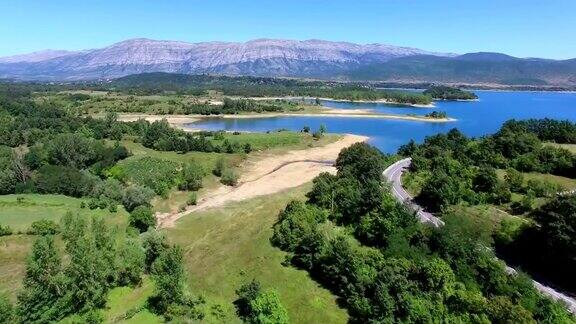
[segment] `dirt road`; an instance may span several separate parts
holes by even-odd
[[[156,214],[159,227],[172,227],[178,219],[196,211],[222,206],[229,202],[238,201],[279,192],[283,190],[299,186],[310,181],[323,172],[336,172],[335,168],[332,166],[341,149],[358,142],[366,141],[367,137],[355,135],[344,135],[342,139],[328,145],[302,150],[293,150],[281,155],[261,155],[253,159],[249,159],[243,167],[244,171],[237,186],[233,187],[221,186],[201,198],[196,206],[189,206],[184,212]]]

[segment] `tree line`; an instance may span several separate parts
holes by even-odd
[[[424,91],[423,94],[430,96],[434,99],[441,100],[474,100],[478,98],[478,96],[472,92],[452,87],[439,85],[433,85]]]
[[[425,205],[432,211],[438,211],[447,206],[465,202],[471,204],[491,203],[504,204],[511,201],[512,192],[527,194],[525,205],[531,205],[530,201],[537,197],[548,197],[563,189],[551,183],[534,179],[525,184],[520,172],[535,172],[558,175],[572,178],[576,177],[576,155],[565,149],[544,144],[540,138],[548,141],[567,142],[566,133],[563,129],[575,126],[568,122],[532,121],[541,125],[552,125],[556,131],[547,130],[540,126],[538,134],[522,122],[511,121],[505,123],[497,133],[477,139],[468,138],[455,128],[446,133],[427,137],[421,145],[412,141],[402,146],[397,153],[403,156],[412,157],[411,172],[423,177],[422,189],[417,198],[419,202]],[[497,168],[507,170],[504,181],[499,179],[496,172]],[[513,208],[522,212],[523,206],[517,204]]]

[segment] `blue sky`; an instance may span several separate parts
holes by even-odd
[[[257,0],[253,1],[175,0],[1,0],[0,9],[0,56],[24,53],[44,49],[81,49],[102,47],[125,39],[139,37],[196,42],[216,40],[231,41],[244,41],[257,38],[320,39],[368,43],[384,43],[447,52],[497,51],[521,57],[576,58],[576,0],[351,0],[347,1],[333,0]]]

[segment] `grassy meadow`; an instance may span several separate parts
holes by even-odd
[[[224,312],[217,316],[208,311],[207,322],[241,322],[236,316],[232,303],[236,297],[235,292],[241,285],[254,279],[259,280],[266,289],[271,288],[277,290],[283,305],[287,308],[291,322],[297,323],[343,323],[347,321],[347,313],[338,306],[335,296],[311,279],[305,271],[282,265],[286,254],[270,244],[269,240],[272,234],[272,226],[277,219],[278,213],[292,199],[304,199],[304,194],[310,189],[310,185],[305,185],[298,188],[268,196],[231,204],[224,207],[191,214],[178,221],[175,227],[166,230],[169,239],[184,249],[191,291],[205,296],[209,303],[208,308],[220,309]]]

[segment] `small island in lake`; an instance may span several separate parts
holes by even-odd
[[[432,111],[432,112],[425,115],[425,117],[435,119],[447,119],[448,117],[446,112],[442,111]]]
[[[432,86],[422,93],[431,97],[436,100],[474,100],[478,99],[478,96],[472,92],[463,90],[457,88],[446,86]]]

